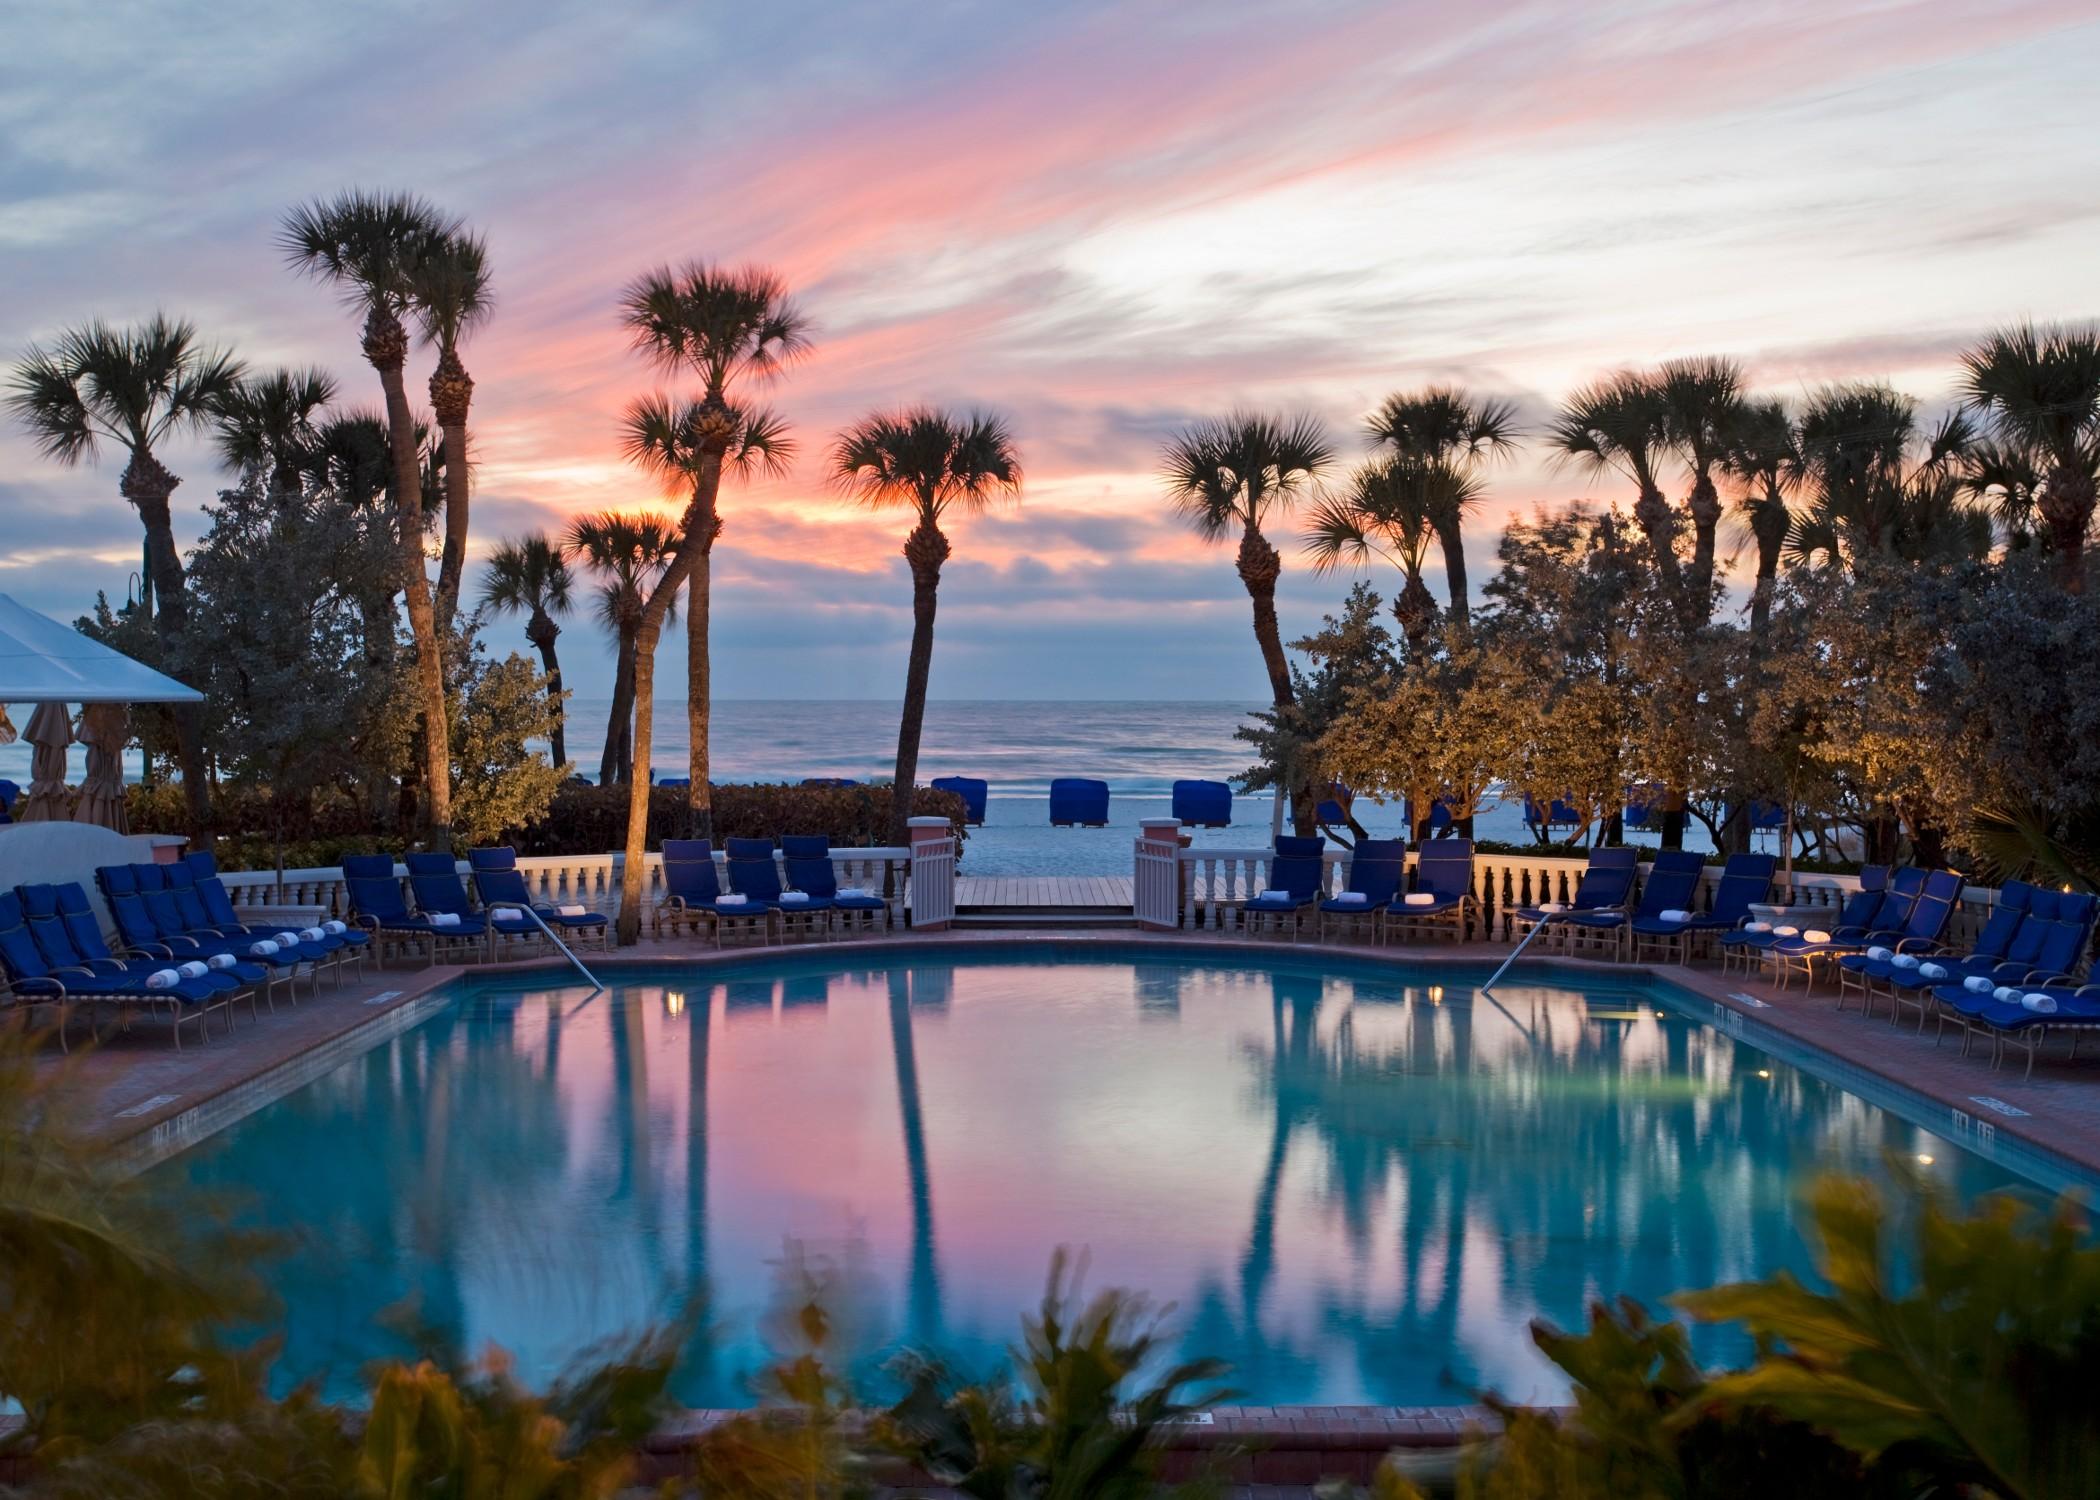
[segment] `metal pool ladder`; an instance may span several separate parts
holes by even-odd
[[[584,978],[591,984],[593,995],[605,989],[603,985],[544,919],[532,905],[526,904],[520,908],[527,914]]]

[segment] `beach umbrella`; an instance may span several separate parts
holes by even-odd
[[[78,724],[78,738],[87,748],[86,770],[73,813],[74,821],[105,826],[121,834],[128,832],[121,755],[129,736],[129,711],[125,705],[116,703],[84,704]]]
[[[32,746],[32,778],[29,790],[16,814],[17,822],[68,821],[72,815],[72,793],[66,782],[66,749],[73,739],[71,721],[64,702],[40,702],[28,723],[26,735]]]

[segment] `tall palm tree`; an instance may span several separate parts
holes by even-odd
[[[1443,511],[1461,511],[1472,503],[1478,482],[1472,474],[1456,471],[1443,460],[1388,456],[1368,462],[1357,470],[1346,492],[1321,498],[1311,508],[1302,544],[1315,573],[1324,574],[1344,565],[1360,565],[1378,556],[1400,568],[1405,582],[1393,605],[1412,659],[1421,660],[1429,650],[1439,608],[1422,575],[1430,546],[1437,537],[1434,516]]]
[[[212,403],[211,419],[215,446],[225,466],[266,486],[281,510],[296,504],[319,432],[321,414],[337,398],[334,377],[316,367],[302,370],[278,369],[263,376],[243,379]]]
[[[1721,466],[1745,485],[1736,510],[1756,543],[1758,562],[1749,616],[1752,645],[1761,651],[1767,638],[1779,564],[1792,519],[1787,497],[1801,482],[1802,462],[1798,433],[1784,402],[1775,399],[1747,402],[1735,418]]]
[[[1283,417],[1237,412],[1223,419],[1198,422],[1168,443],[1163,454],[1163,475],[1175,511],[1207,541],[1221,541],[1238,529],[1237,571],[1252,603],[1254,630],[1277,708],[1287,708],[1295,701],[1274,602],[1282,560],[1262,529],[1271,512],[1288,509],[1332,467],[1334,452],[1318,419],[1310,415]]]
[[[1687,503],[1693,525],[1694,549],[1682,604],[1689,622],[1704,625],[1711,617],[1717,531],[1724,510],[1714,474],[1724,461],[1744,404],[1742,369],[1730,360],[1707,357],[1671,361],[1662,365],[1659,378],[1664,409],[1666,441],[1690,473],[1692,481]]]
[[[279,245],[294,268],[338,289],[350,311],[363,313],[362,351],[381,379],[393,469],[403,594],[417,651],[418,698],[425,754],[426,840],[433,850],[451,847],[450,749],[439,632],[426,566],[423,477],[404,374],[409,338],[404,318],[412,312],[418,263],[459,231],[459,225],[416,196],[352,191],[291,210],[280,229]]]
[[[1456,387],[1436,386],[1389,396],[1366,422],[1372,440],[1399,457],[1439,463],[1467,483],[1440,489],[1431,518],[1444,560],[1451,620],[1462,632],[1469,628],[1470,612],[1462,530],[1465,515],[1481,493],[1476,476],[1491,461],[1514,454],[1519,436],[1514,405],[1506,401],[1481,400]]]
[[[428,381],[433,414],[443,436],[445,536],[441,552],[435,603],[437,619],[448,628],[456,610],[464,564],[470,506],[467,424],[474,384],[458,353],[462,339],[488,317],[492,306],[491,279],[485,238],[461,229],[446,235],[415,260],[410,272],[412,308],[425,342],[438,350],[438,361]]]
[[[633,711],[637,637],[649,603],[664,587],[665,570],[679,550],[679,536],[671,523],[653,514],[605,512],[577,517],[566,539],[566,547],[599,581],[598,618],[616,637],[616,676],[606,740],[600,763],[600,785],[624,783],[629,777],[634,748]]]
[[[980,411],[958,416],[928,407],[871,415],[839,435],[832,450],[830,466],[833,481],[872,507],[908,507],[917,520],[902,549],[912,576],[914,625],[895,762],[891,844],[907,844],[929,678],[940,572],[952,549],[940,522],[952,510],[968,514],[982,509],[998,496],[1018,494],[1022,475],[1012,434],[1002,417]]]
[[[1624,369],[1579,390],[1568,398],[1550,424],[1549,441],[1559,459],[1576,463],[1589,472],[1618,474],[1632,481],[1637,491],[1632,514],[1647,538],[1659,574],[1672,598],[1682,598],[1683,575],[1675,548],[1676,522],[1658,481],[1658,470],[1669,451],[1669,409],[1661,381],[1639,372]]]
[[[1979,531],[1980,514],[1959,503],[1960,461],[1975,436],[1966,415],[1952,412],[1932,433],[1921,438],[1914,402],[1883,382],[1854,382],[1822,388],[1811,396],[1801,418],[1798,443],[1810,502],[1789,533],[1788,551],[1795,560],[1856,564],[1870,555],[1913,561],[1974,555],[1979,534],[1988,548],[1988,526]]]
[[[1963,357],[1965,394],[2002,442],[2035,455],[2044,473],[2036,504],[2062,587],[2073,594],[2085,590],[2084,551],[2100,489],[2100,323],[2070,325],[2024,325],[1998,330]]]
[[[567,765],[561,671],[556,646],[560,628],[554,617],[570,610],[573,579],[564,544],[539,531],[502,543],[489,556],[483,581],[482,606],[497,613],[525,613],[525,635],[541,656],[554,720],[550,737],[553,762],[558,768]]]
[[[10,377],[7,405],[46,456],[67,467],[95,460],[104,441],[124,450],[128,461],[119,481],[120,494],[137,510],[144,529],[148,608],[153,610],[161,643],[171,651],[188,623],[184,572],[172,525],[171,495],[181,480],[161,463],[155,448],[174,434],[208,425],[216,404],[239,385],[244,368],[230,352],[203,346],[193,323],[158,314],[144,323],[119,330],[99,321],[63,331],[49,347],[32,346]],[[201,830],[209,811],[199,712],[191,705],[176,709],[178,756],[191,823]]]
[[[662,368],[696,375],[703,391],[674,421],[674,443],[691,451],[691,490],[680,530],[680,550],[650,602],[637,636],[635,695],[636,750],[617,931],[622,945],[639,938],[648,804],[648,761],[653,705],[654,650],[674,591],[690,577],[688,714],[691,745],[689,819],[696,836],[711,836],[711,804],[707,779],[709,554],[721,527],[717,504],[723,465],[758,426],[767,429],[760,453],[781,453],[785,440],[783,424],[763,413],[744,413],[730,399],[739,384],[772,379],[809,348],[807,320],[788,298],[781,278],[762,268],[721,268],[697,262],[677,270],[662,268],[643,274],[622,294],[623,319],[637,348]],[[635,421],[642,413],[629,412],[629,453],[637,457]],[[663,414],[678,410],[665,400]]]

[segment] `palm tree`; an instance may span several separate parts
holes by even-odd
[[[441,552],[435,606],[438,620],[448,628],[456,610],[463,570],[469,518],[469,467],[467,455],[467,422],[474,384],[458,353],[462,339],[489,316],[492,302],[486,241],[479,235],[461,229],[443,237],[413,263],[410,288],[413,310],[426,343],[436,347],[440,357],[428,381],[433,414],[443,436],[445,537]]]
[[[1666,362],[1660,370],[1666,442],[1691,474],[1692,484],[1687,503],[1693,525],[1694,543],[1692,563],[1682,604],[1688,621],[1704,625],[1711,618],[1717,530],[1724,510],[1713,473],[1722,465],[1744,405],[1742,371],[1733,361],[1716,358],[1695,358]]]
[[[243,379],[213,402],[211,416],[215,446],[225,466],[266,486],[281,510],[296,504],[319,432],[318,417],[337,398],[334,377],[316,367],[302,370],[280,369],[258,378]]]
[[[1801,482],[1802,464],[1798,432],[1782,400],[1748,401],[1735,418],[1721,466],[1745,484],[1736,510],[1755,541],[1758,557],[1756,577],[1750,608],[1750,628],[1753,645],[1761,650],[1767,638],[1779,564],[1791,522],[1788,494]]]
[[[415,281],[419,262],[459,232],[459,225],[413,195],[350,192],[293,210],[284,221],[278,241],[291,265],[339,289],[351,311],[363,311],[362,351],[381,379],[394,480],[402,586],[417,653],[418,694],[425,753],[424,781],[427,798],[427,842],[433,850],[451,847],[450,746],[438,627],[426,566],[422,473],[404,373],[409,337],[403,318],[413,310]]]
[[[2035,503],[2056,559],[2058,580],[2067,592],[2084,592],[2084,550],[2100,487],[2100,324],[2034,326],[2027,324],[1996,331],[1963,357],[1965,394],[2004,444],[2034,455],[2044,474]]]
[[[785,447],[784,426],[767,414],[742,412],[730,399],[739,383],[772,379],[809,348],[808,324],[775,274],[761,268],[726,269],[695,262],[679,270],[660,268],[638,278],[623,294],[623,318],[636,347],[664,369],[689,372],[701,380],[702,397],[680,409],[663,400],[659,414],[673,418],[671,448],[690,452],[691,492],[679,532],[682,542],[661,586],[653,593],[637,635],[635,686],[636,749],[617,930],[622,945],[639,938],[647,818],[655,646],[674,592],[691,576],[695,582],[689,607],[689,732],[691,744],[689,820],[696,836],[711,836],[711,804],[707,779],[709,555],[720,528],[717,502],[723,464],[760,429],[765,440],[752,451],[777,456]],[[629,454],[654,464],[636,445],[638,411],[629,411]]]
[[[163,647],[170,656],[188,621],[184,573],[172,526],[171,495],[181,481],[160,462],[155,447],[175,434],[207,425],[217,403],[238,385],[244,369],[231,352],[203,347],[193,324],[158,314],[143,324],[119,330],[99,321],[63,331],[50,347],[32,346],[11,375],[7,404],[45,456],[67,467],[95,460],[105,440],[125,451],[128,461],[119,482],[120,493],[138,512],[145,532],[146,596]],[[191,823],[201,830],[209,811],[199,714],[194,706],[175,710],[180,766]]]
[[[1295,700],[1274,602],[1282,559],[1261,529],[1272,510],[1286,510],[1321,478],[1333,462],[1334,452],[1316,416],[1280,417],[1236,412],[1224,419],[1196,423],[1170,442],[1163,452],[1163,474],[1176,512],[1206,540],[1221,541],[1239,529],[1237,571],[1252,603],[1254,630],[1277,708],[1288,709]],[[1299,810],[1299,820],[1310,832],[1310,807]]]
[[[539,531],[501,544],[490,555],[483,581],[482,607],[497,613],[524,613],[527,617],[525,635],[541,655],[553,716],[550,746],[556,767],[567,766],[562,683],[556,645],[560,629],[554,617],[570,610],[573,579],[564,545]]]
[[[1855,382],[1819,389],[1804,408],[1799,434],[1802,467],[1811,502],[1796,518],[1786,546],[1791,559],[1806,565],[1820,561],[1856,566],[1869,556],[1914,561],[1968,557],[1990,547],[1989,527],[1981,512],[1961,502],[1961,461],[1974,437],[1964,413],[1951,413],[1921,444],[1914,402],[1884,383]]]
[[[1481,401],[1458,388],[1440,386],[1389,396],[1366,422],[1372,441],[1400,457],[1439,463],[1466,484],[1438,490],[1430,519],[1443,555],[1452,622],[1463,632],[1469,628],[1470,614],[1463,534],[1464,515],[1478,498],[1477,473],[1493,460],[1508,457],[1516,451],[1518,432],[1514,405],[1505,401]]]
[[[606,740],[600,763],[600,784],[610,786],[628,780],[634,747],[633,703],[637,637],[650,600],[664,588],[665,570],[679,550],[679,536],[668,520],[645,513],[604,512],[576,518],[564,545],[600,581],[598,617],[616,639],[616,677]]]
[[[1671,597],[1682,599],[1682,572],[1675,548],[1676,522],[1657,480],[1658,466],[1669,450],[1669,408],[1661,382],[1652,377],[1625,369],[1577,391],[1563,405],[1549,428],[1549,441],[1561,461],[1571,461],[1594,473],[1616,473],[1632,481],[1637,489],[1633,513],[1649,543],[1659,575]]]
[[[1359,565],[1380,556],[1400,569],[1405,582],[1394,603],[1394,614],[1406,638],[1410,657],[1418,661],[1428,655],[1439,609],[1422,576],[1430,545],[1437,537],[1434,516],[1444,512],[1461,512],[1474,501],[1478,480],[1438,459],[1388,457],[1367,462],[1356,472],[1346,493],[1324,497],[1313,505],[1302,543],[1315,574],[1324,574],[1344,564]]]
[[[906,507],[917,520],[902,549],[912,575],[914,625],[895,762],[891,844],[906,845],[929,680],[940,572],[952,549],[940,523],[951,509],[967,514],[983,509],[996,496],[1018,494],[1022,475],[1011,431],[1001,417],[980,411],[958,416],[929,407],[871,415],[841,434],[833,447],[830,466],[833,481],[871,507]]]

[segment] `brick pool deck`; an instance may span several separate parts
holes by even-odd
[[[65,1070],[63,1096],[133,1166],[161,1160],[416,1024],[449,1002],[443,987],[465,972],[568,971],[557,957],[488,965],[369,968],[362,978],[252,1020],[242,1011],[230,1036],[217,1016],[209,1042],[174,1050],[164,1024],[145,1024],[63,1059],[53,1050],[45,1066]],[[1519,962],[1513,980],[1651,975],[1689,993],[1692,1013],[1753,1045],[1808,1047],[1821,1055],[1811,1062],[1840,1082],[1892,1085],[1920,1099],[1919,1122],[1989,1155],[2011,1141],[2033,1148],[2071,1172],[2100,1175],[2100,1047],[2072,1064],[2059,1038],[2024,1079],[2021,1058],[1994,1069],[1982,1051],[1964,1058],[1954,1038],[1935,1047],[1931,1033],[1836,1008],[1833,990],[1777,990],[1759,980],[1723,976],[1714,968],[1548,957]],[[1492,1425],[1481,1408],[1293,1407],[1222,1407],[1206,1422],[1184,1426],[1170,1443],[1188,1465],[1220,1449],[1233,1452],[1228,1477],[1240,1484],[1295,1486],[1330,1478],[1365,1480],[1387,1450],[1454,1448],[1468,1431]],[[931,933],[900,932],[824,945],[859,957],[1017,946],[1060,949],[1143,946],[1209,955],[1273,956],[1281,948],[1306,958],[1329,952],[1354,960],[1471,968],[1498,963],[1511,951],[1503,944],[1281,944],[1216,933],[1154,933],[1129,929],[1041,932],[977,929]],[[712,968],[784,951],[781,947],[717,950],[692,940],[645,940],[634,948],[582,957],[605,978],[671,961]],[[657,1464],[676,1464],[676,1450],[722,1413],[695,1411],[660,1434],[651,1446]]]

